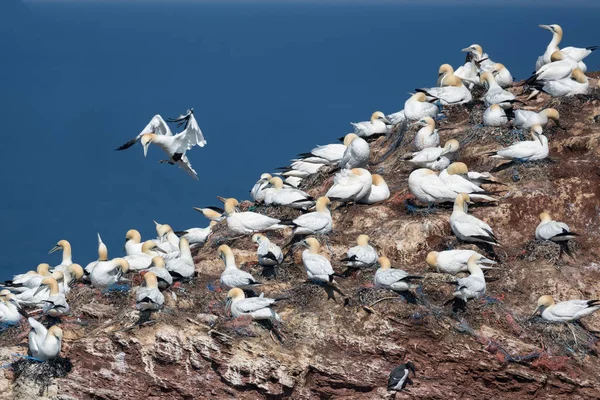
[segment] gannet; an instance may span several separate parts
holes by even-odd
[[[356,268],[366,268],[375,265],[378,259],[377,251],[370,245],[369,241],[370,239],[368,235],[362,234],[356,239],[357,245],[349,249],[346,254],[346,257],[341,260],[343,262],[349,267]]]
[[[488,54],[484,53],[481,46],[477,44],[473,44],[468,47],[461,50],[462,52],[466,52],[472,54],[474,62],[475,61],[479,67],[479,68],[485,71],[491,71],[494,67],[496,63],[489,58]]]
[[[506,125],[508,121],[508,118],[504,109],[497,104],[492,104],[484,111],[483,118],[483,125],[491,127],[501,127]],[[520,109],[516,112],[521,111]]]
[[[537,314],[540,310],[542,318],[549,321],[560,322],[568,322],[578,320],[591,314],[600,309],[600,300],[572,300],[556,303],[551,295],[545,295],[540,297],[533,315]]]
[[[407,384],[413,385],[413,381],[409,377],[409,373],[411,370],[416,378],[415,365],[410,361],[393,369],[389,376],[387,390],[390,391],[399,391],[405,388]]]
[[[323,196],[317,199],[315,207],[317,211],[304,214],[293,220],[292,225],[294,228],[293,234],[296,235],[323,234],[329,233],[332,229],[332,222],[331,213],[329,209],[330,201],[328,197]]]
[[[138,254],[141,254],[142,252],[141,234],[136,229],[131,229],[127,231],[126,236],[125,246],[124,246],[127,256]]]
[[[243,315],[247,315],[251,316],[253,320],[267,320],[283,322],[279,315],[269,307],[277,301],[278,299],[267,298],[262,296],[258,297],[245,298],[244,291],[238,288],[232,288],[227,294],[227,302],[226,307],[231,309],[231,314],[236,318]]]
[[[302,256],[303,264],[307,273],[309,280],[318,282],[333,283],[334,281],[334,276],[337,275],[334,271],[329,260],[325,257],[319,254],[320,246],[319,242],[315,238],[309,237],[298,244],[308,248],[302,252]]]
[[[303,179],[304,178],[297,177],[293,177],[289,176],[291,177],[287,177],[283,180],[286,185],[290,185],[291,187],[298,188]]]
[[[419,285],[410,283],[411,280],[416,279],[423,279],[419,276],[412,276],[403,270],[391,268],[391,261],[386,257],[379,257],[378,261],[379,267],[374,276],[374,283],[376,287],[388,289],[398,292],[402,292],[417,288]]]
[[[283,255],[282,251],[280,247],[273,243],[265,236],[261,234],[253,234],[252,241],[258,245],[257,250],[258,262],[260,266],[266,267],[278,265],[282,263],[283,259]]]
[[[207,207],[205,208],[193,207],[194,210],[200,212],[207,218],[212,221],[219,222],[223,220],[224,219],[223,212],[224,210],[220,208],[216,207]]]
[[[451,159],[459,149],[460,145],[458,141],[454,139],[449,139],[444,145],[444,147],[429,147],[404,157],[405,160],[413,165],[434,170],[441,170],[447,167],[451,163]]]
[[[141,311],[155,311],[161,309],[164,303],[164,297],[158,288],[158,281],[156,275],[151,272],[147,272],[144,276],[144,285],[139,287],[138,287],[136,295],[136,308]]]
[[[77,281],[81,280],[84,276],[84,270],[79,264],[73,263],[62,272],[64,276],[63,288],[62,292],[66,295],[68,295],[70,291],[70,285]]]
[[[481,256],[477,260],[478,263],[482,264],[496,264],[496,262],[487,258],[472,250],[445,250],[447,251],[437,252],[433,251],[428,253],[426,260],[428,266],[437,270],[437,272],[455,275],[459,273],[468,271],[467,264],[468,260],[473,256]]]
[[[166,289],[173,284],[173,278],[169,272],[166,268],[165,262],[163,258],[159,256],[154,256],[152,260],[150,267],[147,272],[151,272],[156,276],[158,283],[158,288],[162,290]]]
[[[327,192],[325,196],[333,201],[348,202],[357,202],[369,195],[372,184],[372,176],[368,170],[361,168],[354,168],[350,170],[343,169],[335,175],[333,185]]]
[[[149,240],[142,243],[142,251],[143,252],[125,256],[124,258],[128,264],[128,269],[134,271],[138,271],[143,270],[149,268],[151,261],[153,257],[158,256],[166,253],[159,247],[155,241]],[[103,264],[110,261],[99,262],[95,265],[97,266]]]
[[[99,262],[94,268],[90,274],[90,279],[93,287],[100,289],[105,289],[115,284],[119,283],[121,276],[129,271],[129,264],[125,258],[116,258],[105,262]]]
[[[179,256],[166,260],[166,268],[175,280],[184,280],[193,277],[195,270],[195,266],[187,239],[181,238],[179,242]]]
[[[456,192],[447,187],[445,184],[434,171],[426,168],[421,168],[411,172],[408,179],[408,186],[410,191],[419,201],[428,203],[429,204],[434,204],[452,201],[456,198]]]
[[[295,160],[291,160],[293,161],[291,165],[287,167],[281,167],[276,170],[281,171],[281,175],[288,177],[296,177],[305,178],[318,172],[325,164],[321,163],[306,162],[300,159]]]
[[[460,240],[468,242],[481,242],[493,245],[498,245],[498,241],[489,225],[476,217],[467,214],[470,198],[468,194],[462,193],[456,197],[452,213],[450,219],[450,223],[452,231],[457,237]]]
[[[193,169],[186,155],[186,151],[197,145],[202,147],[207,143],[193,115],[193,110],[189,110],[190,112],[185,118],[187,122],[185,129],[181,132],[174,135],[168,129],[159,128],[157,133],[152,131],[154,118],[146,128],[135,138],[117,149],[118,150],[125,150],[140,140],[144,150],[144,157],[146,157],[149,145],[152,143],[160,147],[168,155],[168,159],[160,162],[166,162],[172,165],[176,164],[187,172],[193,179],[198,179],[197,174]],[[159,115],[160,120],[158,126],[166,125]]]
[[[427,102],[427,98],[425,94],[420,92],[417,92],[410,97],[404,104],[404,109],[396,114],[388,115],[388,119],[395,124],[400,123],[405,119],[409,121],[414,121],[428,116],[434,118],[436,117],[439,112],[439,108],[434,104]]]
[[[370,204],[375,204],[387,200],[390,196],[390,191],[388,186],[384,179],[381,175],[375,174],[371,174],[372,180],[371,189],[369,193],[358,201],[359,203]]]
[[[268,173],[262,173],[260,178],[255,184],[252,188],[250,192],[252,198],[255,203],[263,203],[265,195],[265,190],[269,184],[269,180],[273,177]]]
[[[43,313],[52,317],[59,317],[68,314],[70,310],[70,308],[67,302],[64,294],[59,292],[59,288],[58,283],[54,278],[50,277],[45,277],[41,284],[49,288],[50,292],[48,299],[44,300],[43,305]]]
[[[29,306],[40,307],[44,305],[44,301],[49,299],[50,295],[50,290],[49,286],[40,284],[37,288],[32,288],[25,291],[21,293],[16,294],[16,298],[21,306]],[[51,277],[55,279],[59,284],[58,288],[60,293],[64,293],[65,282],[64,281],[64,274],[60,271],[56,271],[52,273]]]
[[[334,143],[313,148],[309,153],[302,153],[297,155],[306,161],[311,160],[315,162],[331,165],[338,164],[342,158],[347,147],[344,144]]]
[[[266,205],[283,206],[294,208],[302,209],[306,210],[314,205],[314,199],[304,191],[298,189],[288,188],[284,188],[283,180],[279,177],[274,177],[269,180],[269,185],[265,191],[265,195],[264,202]]]
[[[224,212],[229,229],[236,233],[245,234],[252,234],[256,232],[271,230],[275,230],[285,228],[285,226],[278,224],[282,221],[254,212],[241,212],[237,211],[238,201],[234,198],[225,199]]]
[[[338,165],[341,169],[364,168],[367,166],[370,155],[370,148],[368,143],[363,139],[354,134],[347,134],[344,139],[344,144],[346,147],[344,154]]]
[[[495,63],[491,71],[495,79],[499,86],[503,88],[505,87],[512,86],[513,82],[513,78],[511,74],[507,68],[503,64],[499,63]]]
[[[55,270],[62,271],[67,267],[72,264],[72,256],[71,247],[70,243],[66,240],[60,240],[49,252],[48,254],[51,254],[61,249],[63,253],[62,256],[62,262],[53,269]]]
[[[515,127],[522,129],[529,129],[535,125],[539,125],[544,128],[550,119],[554,120],[558,124],[560,116],[557,110],[553,108],[548,108],[539,112],[523,110],[516,110],[514,114],[515,116],[512,123]]]
[[[493,104],[497,104],[505,110],[512,107],[512,104],[516,101],[516,97],[511,93],[505,90],[499,86],[494,77],[490,72],[483,72],[480,77],[480,83],[485,83],[487,86],[487,91],[484,97],[484,101],[486,108]]]
[[[168,253],[178,252],[179,246],[179,237],[175,234],[173,228],[168,224],[161,224],[155,221],[154,221],[158,237],[155,241],[160,249],[162,249],[165,253],[170,254]],[[173,255],[177,256],[178,254]]]
[[[218,249],[218,254],[225,264],[225,269],[220,278],[221,284],[226,287],[231,288],[251,289],[262,284],[262,283],[258,281],[250,274],[239,269],[236,265],[234,255],[230,247],[226,245],[221,245]]]
[[[547,157],[549,153],[548,141],[547,137],[542,134],[542,129],[540,125],[535,125],[531,127],[530,132],[534,138],[534,140],[518,142],[506,148],[494,152],[486,153],[493,158],[512,160],[527,161],[541,160]]]
[[[537,82],[546,82],[559,80],[568,77],[575,68],[578,68],[578,62],[560,51],[555,51],[551,56],[551,62],[544,65],[539,69],[529,78],[524,82],[527,84],[533,84]]]
[[[382,112],[376,111],[371,115],[370,121],[366,121],[355,123],[351,123],[354,128],[354,133],[358,135],[359,137],[366,138],[374,136],[378,136],[386,134],[388,130],[388,125],[392,125],[392,122],[389,121]]]
[[[15,295],[6,289],[0,292],[0,323],[3,324],[13,325],[19,323],[23,317],[22,313],[25,314],[21,308]]]
[[[536,70],[539,70],[542,66],[551,62],[551,56],[555,51],[560,50],[558,46],[562,40],[563,32],[561,27],[555,23],[551,25],[539,25],[540,28],[545,29],[553,33],[552,41],[548,45],[544,54],[537,59],[536,64]],[[578,48],[570,46],[560,49],[564,54],[578,61],[578,66],[585,72],[587,68],[582,60],[599,47],[597,46],[592,46],[585,48]]]
[[[89,275],[97,263],[103,261],[108,261],[108,251],[107,247],[103,242],[99,233],[97,233],[98,239],[98,259],[89,263],[88,264],[85,268],[85,273]],[[126,248],[127,246],[127,241],[126,243]]]
[[[461,104],[469,102],[472,100],[472,95],[468,88],[465,86],[460,78],[454,75],[451,75],[445,78],[445,85],[447,86],[421,89],[414,89],[418,92],[421,92],[425,94],[428,101],[432,101],[439,100],[442,105],[446,105]]]
[[[42,263],[37,266],[37,271],[29,271],[28,273],[24,274],[15,275],[12,281],[5,281],[1,286],[5,287],[15,293],[20,293],[30,289],[39,287],[42,281],[46,276],[50,276],[49,265],[45,263]]]
[[[470,274],[468,277],[458,279],[455,283],[457,286],[456,290],[453,294],[453,297],[466,301],[470,299],[476,298],[485,294],[486,286],[485,278],[482,270],[477,263],[481,255],[477,254],[472,256],[471,256],[467,262],[467,268]]]
[[[471,194],[471,198],[479,198],[490,201],[496,201],[495,199],[485,195],[487,192],[476,184],[472,182],[468,179],[468,169],[467,165],[461,162],[456,162],[449,165],[447,168],[440,172],[439,177],[447,187],[457,193],[464,193]]]
[[[29,316],[28,321],[32,329],[29,334],[29,348],[33,357],[39,360],[44,361],[58,357],[61,349],[61,345],[63,336],[63,332],[59,326],[55,325],[47,329],[39,322]]]
[[[565,223],[552,220],[550,214],[546,212],[542,212],[539,216],[541,223],[536,227],[535,235],[537,240],[549,240],[554,242],[567,241],[579,236],[579,234],[570,231],[569,226]]]
[[[440,140],[438,132],[435,128],[435,121],[430,117],[425,117],[421,119],[412,123],[411,125],[416,125],[421,127],[415,136],[413,142],[414,147],[418,150],[422,150],[426,148],[437,147],[439,146]]]
[[[438,72],[438,76],[436,84],[437,87],[441,87],[446,86],[444,83],[445,78],[449,76],[454,75],[454,70],[452,66],[448,64],[443,64],[439,67]]]
[[[474,85],[478,82],[479,76],[479,68],[473,56],[470,52],[467,52],[465,63],[456,69],[453,74],[461,79],[468,88],[472,89]]]
[[[203,246],[212,232],[212,229],[217,225],[217,221],[210,221],[209,225],[204,228],[191,228],[181,231],[175,232],[175,234],[181,238],[185,238],[192,247],[199,247]]]
[[[587,77],[580,68],[575,68],[568,77],[558,80],[546,82],[542,85],[538,85],[534,84],[534,87],[554,97],[563,97],[587,93],[589,86],[589,82]]]

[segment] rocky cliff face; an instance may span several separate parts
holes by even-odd
[[[378,251],[391,259],[394,266],[425,277],[414,298],[372,288],[373,270],[364,270],[338,282],[341,293],[327,294],[321,287],[307,283],[299,254],[278,269],[276,277],[262,275],[250,237],[236,238],[220,223],[208,243],[195,256],[198,276],[193,281],[166,293],[166,309],[153,315],[153,321],[138,328],[133,294],[117,292],[102,294],[86,286],[75,287],[69,299],[73,318],[60,324],[65,332],[62,355],[65,359],[52,368],[19,360],[14,368],[0,368],[0,398],[112,399],[291,398],[379,399],[392,397],[385,389],[389,371],[408,358],[418,366],[414,385],[395,398],[447,399],[510,398],[600,399],[600,368],[594,331],[600,329],[600,314],[584,319],[585,326],[548,324],[530,316],[540,295],[551,294],[559,300],[600,297],[600,245],[600,171],[598,164],[600,137],[600,94],[597,88],[592,94],[564,99],[551,99],[543,95],[523,107],[529,109],[556,108],[561,114],[560,128],[551,122],[545,131],[551,146],[550,160],[505,167],[481,154],[518,139],[508,128],[478,128],[483,108],[481,101],[447,109],[447,118],[438,123],[443,139],[458,138],[463,144],[459,158],[476,171],[492,171],[506,185],[497,207],[476,207],[471,212],[491,225],[503,246],[495,250],[501,268],[489,272],[487,297],[469,303],[465,311],[455,312],[446,303],[452,296],[451,277],[428,270],[424,260],[428,251],[459,247],[449,228],[449,208],[425,215],[411,214],[403,203],[410,197],[406,182],[410,168],[399,160],[415,132],[412,127],[401,137],[398,131],[373,143],[371,171],[382,174],[391,186],[392,198],[375,206],[355,205],[334,210],[334,231],[322,253],[339,261],[361,232],[369,235]],[[232,245],[238,265],[268,283],[262,289],[268,297],[289,296],[277,309],[285,322],[280,328],[258,324],[243,318],[233,320],[224,308],[226,294],[219,289],[218,280],[223,267],[215,249],[224,242]],[[573,257],[560,253],[558,246],[533,241],[540,211],[547,210],[583,236],[570,246]],[[0,335],[0,360],[4,365],[16,360],[13,353],[26,354],[25,326],[8,329]],[[321,196],[331,184],[332,174],[326,170],[310,180],[307,191]],[[398,139],[402,145],[381,163],[375,164]],[[288,232],[267,235],[280,244]],[[263,213],[280,216],[282,210],[259,208]]]

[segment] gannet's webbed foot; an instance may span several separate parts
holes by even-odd
[[[168,163],[170,165],[174,165],[174,162],[173,162],[169,160],[159,160],[159,163]]]

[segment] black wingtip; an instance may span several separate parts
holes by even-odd
[[[181,237],[189,233],[186,231],[176,231],[173,233],[179,237]]]
[[[133,146],[139,139],[138,137],[135,138],[131,140],[119,147],[114,150],[119,151],[127,149]]]
[[[533,85],[536,81],[539,75],[535,74],[526,80],[525,81],[526,84],[529,85]]]
[[[590,47],[586,47],[586,50],[594,51],[598,49],[599,46],[588,46]]]

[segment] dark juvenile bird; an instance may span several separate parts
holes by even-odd
[[[413,381],[409,377],[409,372],[412,371],[414,377],[416,377],[415,366],[410,360],[408,362],[399,366],[392,370],[389,377],[388,382],[387,391],[399,391],[405,388],[407,384],[413,385]]]

